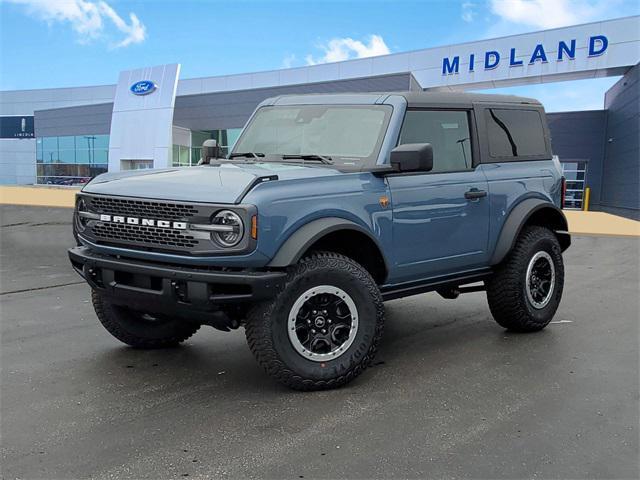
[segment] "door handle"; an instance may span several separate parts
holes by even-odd
[[[464,197],[467,199],[478,199],[487,196],[487,192],[484,190],[480,190],[476,188],[473,188],[466,192],[465,191]]]

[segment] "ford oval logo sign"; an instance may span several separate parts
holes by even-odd
[[[143,80],[135,83],[131,85],[130,90],[133,94],[138,95],[146,95],[151,93],[156,90],[157,86],[153,81],[149,80]]]

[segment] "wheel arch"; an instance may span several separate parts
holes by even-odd
[[[523,228],[527,225],[538,225],[551,228],[559,242],[563,252],[570,246],[571,242],[570,234],[568,232],[568,223],[562,210],[552,203],[541,199],[536,199],[530,198],[521,202],[512,209],[503,225],[501,232],[496,243],[496,247],[490,261],[491,265],[495,265],[501,262],[513,247],[518,236]]]
[[[268,265],[270,267],[287,267],[296,263],[304,256],[311,251],[330,251],[348,256],[362,265],[372,276],[378,285],[382,284],[387,277],[389,269],[377,239],[366,229],[352,221],[337,217],[329,217],[314,220],[302,226],[297,230],[284,242]]]

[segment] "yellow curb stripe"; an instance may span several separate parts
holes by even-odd
[[[63,187],[42,187],[4,186],[0,186],[0,204],[6,204],[36,206],[64,207],[73,208],[75,203],[75,195],[79,190],[79,188]]]
[[[640,237],[640,222],[606,213],[602,212],[588,211],[569,211],[564,212],[567,218],[569,225],[569,230],[572,234],[579,235],[625,236],[632,237]]]

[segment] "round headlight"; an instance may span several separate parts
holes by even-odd
[[[232,211],[228,210],[223,210],[216,213],[212,220],[212,224],[220,227],[220,229],[212,232],[213,239],[221,245],[225,247],[232,247],[238,244],[242,239],[244,232],[244,225],[239,215]]]

